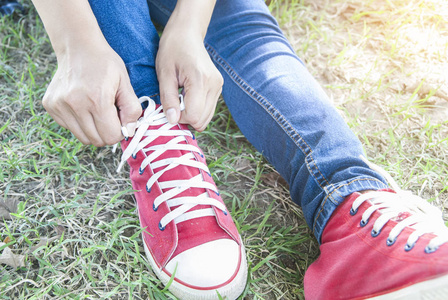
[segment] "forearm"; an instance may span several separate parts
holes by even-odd
[[[96,45],[107,44],[94,15],[87,0],[64,1],[58,0],[32,0],[43,22],[57,56],[66,53],[69,49],[78,48],[88,45]]]
[[[188,30],[188,31],[197,33],[204,40],[207,31],[216,1],[217,0],[209,0],[205,1],[201,0],[179,0],[176,5],[175,9],[172,14],[167,24],[164,33],[171,30],[180,31]]]

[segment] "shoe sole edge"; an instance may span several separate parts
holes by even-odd
[[[247,265],[245,249],[241,242],[240,246],[241,254],[241,260],[239,270],[233,279],[226,285],[217,289],[201,290],[190,288],[174,280],[169,287],[169,291],[174,295],[180,299],[187,300],[206,300],[219,299],[217,292],[218,291],[222,298],[230,300],[233,299],[237,299],[243,292],[246,285],[247,275]],[[143,239],[144,249],[149,262],[156,276],[161,280],[162,284],[166,286],[170,279],[170,277],[161,270],[157,265]]]
[[[367,299],[370,300],[411,300],[444,300],[448,299],[448,274],[429,280],[421,282],[415,284],[399,290],[386,294],[373,297]]]

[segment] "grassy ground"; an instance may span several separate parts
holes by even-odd
[[[0,295],[2,299],[81,299],[85,298],[144,299],[173,299],[153,275],[144,256],[131,188],[126,172],[116,173],[119,157],[108,147],[98,149],[80,144],[71,134],[54,123],[41,107],[40,100],[55,69],[55,59],[41,23],[31,8],[27,15],[0,19],[0,218],[0,238]],[[299,55],[323,85],[353,130],[364,143],[367,154],[371,160],[387,169],[401,186],[423,196],[446,211],[448,207],[448,32],[448,5],[445,0],[394,0],[292,1],[272,1],[270,7]],[[247,248],[250,277],[243,299],[303,299],[303,273],[318,255],[317,245],[305,224],[300,210],[290,202],[284,181],[245,140],[234,124],[224,104],[220,103],[212,125],[198,136],[216,180],[240,230]]]

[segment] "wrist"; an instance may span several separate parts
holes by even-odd
[[[205,1],[199,0],[179,0],[165,28],[164,32],[170,32],[174,31],[183,32],[187,32],[188,34],[197,35],[203,40],[205,37],[207,31],[216,1],[214,0]]]
[[[42,20],[49,37],[54,50],[57,56],[63,55],[71,49],[79,49],[94,44],[107,44],[95,17],[87,0],[68,1],[50,0],[32,0]]]
[[[78,54],[89,53],[92,55],[98,52],[104,51],[110,47],[105,39],[102,35],[94,35],[94,34],[87,36],[83,35],[82,33],[78,34],[71,32],[71,34],[60,38],[51,40],[52,45],[57,58],[59,59],[65,56],[72,56]]]

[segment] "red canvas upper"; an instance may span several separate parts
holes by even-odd
[[[350,210],[354,201],[359,197],[360,193],[353,193],[335,211],[323,231],[320,257],[308,269],[305,276],[305,298],[310,299],[362,299],[389,293],[417,283],[431,279],[448,273],[448,244],[444,244],[432,253],[425,253],[425,248],[434,235],[426,234],[420,237],[412,250],[405,252],[405,247],[408,237],[415,230],[408,227],[403,230],[393,245],[387,246],[386,241],[391,230],[402,220],[406,218],[407,213],[390,220],[382,229],[378,236],[373,237],[371,233],[375,221],[382,214],[376,210],[365,227],[361,227],[360,223],[363,212],[372,205],[368,200],[362,204],[355,215],[350,215]]]
[[[176,180],[186,180],[201,173],[203,180],[215,185],[211,175],[199,169],[187,166],[180,165],[164,173],[152,187],[149,194],[146,189],[146,185],[149,179],[157,170],[152,170],[149,164],[141,176],[138,172],[143,160],[152,152],[139,151],[135,158],[131,157],[127,160],[130,166],[130,176],[135,193],[142,228],[145,228],[144,241],[159,267],[164,267],[172,257],[184,251],[209,241],[229,238],[240,244],[239,234],[229,213],[213,207],[216,217],[210,216],[192,219],[176,224],[172,220],[163,231],[159,229],[159,223],[162,217],[169,213],[172,209],[164,202],[154,211],[153,202],[162,192],[157,182]],[[223,203],[220,196],[213,191],[207,189],[192,187],[183,192],[175,197],[192,196],[197,196],[207,191],[209,196]],[[167,150],[164,154],[158,157],[155,161],[172,157],[180,157],[189,151],[181,150]],[[157,137],[149,146],[164,144],[175,137]],[[185,143],[197,146],[196,139],[189,137],[185,137]],[[193,153],[196,160],[206,164],[205,158],[197,153]],[[171,130],[188,130],[187,125],[178,125]],[[126,149],[132,139],[122,142],[122,150]],[[156,130],[159,126],[151,126],[148,128]],[[202,205],[198,205],[191,210],[199,209]]]

